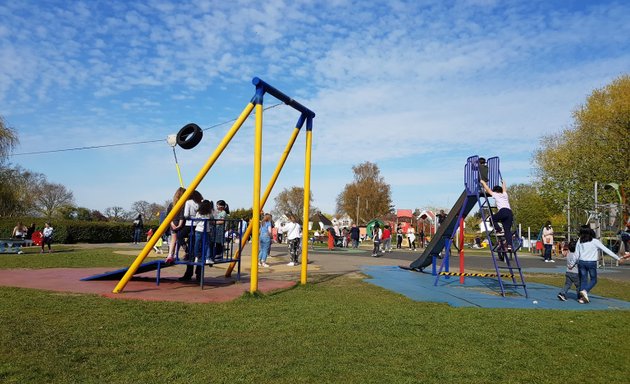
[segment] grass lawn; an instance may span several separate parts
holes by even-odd
[[[66,294],[15,288],[0,288],[0,382],[5,383],[404,383],[432,382],[491,383],[556,383],[578,381],[592,383],[623,383],[630,377],[630,339],[628,335],[630,311],[573,311],[453,308],[443,304],[414,302],[402,296],[366,283],[353,275],[312,278],[310,285],[263,296],[245,296],[230,303],[216,304],[160,303],[110,299],[92,295]],[[2,268],[37,267],[127,266],[134,257],[115,255],[112,249],[98,249],[6,257],[2,254]],[[630,300],[630,283],[600,279],[596,294]],[[559,285],[564,280],[540,276],[529,279]]]

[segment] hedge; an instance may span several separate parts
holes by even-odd
[[[108,243],[131,242],[133,238],[133,225],[129,222],[116,222],[82,221],[58,219],[54,219],[49,221],[54,230],[53,237],[55,243],[71,244],[78,243]],[[21,217],[16,218],[0,218],[0,238],[5,239],[10,238],[14,228],[19,220],[28,227],[31,223],[35,223],[37,230],[42,230],[46,221],[44,218]],[[145,223],[144,230],[144,234],[149,228],[149,224]],[[157,222],[150,224],[150,226],[157,229]],[[143,233],[142,239],[146,238]]]

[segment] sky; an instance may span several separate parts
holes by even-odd
[[[396,209],[450,208],[463,189],[463,168],[468,156],[500,157],[502,174],[507,184],[532,182],[534,175],[532,157],[542,137],[572,127],[572,114],[593,91],[630,72],[630,3],[626,1],[538,0],[516,1],[471,0],[349,1],[268,0],[264,1],[110,1],[4,0],[0,7],[0,114],[18,134],[20,143],[9,159],[10,163],[45,175],[50,182],[63,184],[73,192],[76,205],[101,211],[116,205],[130,210],[133,201],[165,202],[179,185],[173,153],[165,138],[190,122],[205,129],[201,143],[191,150],[175,148],[185,186],[191,183],[254,94],[253,77],[260,78],[314,111],[311,188],[315,206],[327,214],[335,211],[337,195],[353,180],[352,166],[368,161],[376,163],[390,188]],[[251,207],[253,194],[254,117],[252,113],[198,187],[206,199],[227,201],[232,209]],[[263,135],[263,192],[300,114],[266,94]],[[300,134],[271,196],[304,183],[305,135]],[[103,148],[71,150],[99,146]]]

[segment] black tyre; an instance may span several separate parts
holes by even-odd
[[[177,143],[181,148],[186,149],[191,149],[195,147],[201,140],[203,136],[203,132],[199,126],[193,123],[190,123],[181,128],[177,135]]]

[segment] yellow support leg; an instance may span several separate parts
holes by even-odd
[[[251,267],[250,293],[255,293],[258,289],[258,259],[260,231],[260,216],[261,208],[260,199],[261,177],[262,145],[263,106],[260,104],[256,104],[255,119],[255,137],[254,160],[253,204],[253,216],[250,225],[252,228],[252,244]]]
[[[283,167],[293,146],[300,131],[300,127],[296,127],[293,132],[278,163],[272,176],[261,199],[260,205],[261,211],[262,211],[266,203]],[[225,273],[224,277],[230,277],[236,264],[235,262],[229,263],[229,265]],[[249,225],[241,238],[241,241],[248,239],[252,232],[252,225]],[[241,243],[238,251],[235,253],[234,258],[238,259],[244,247],[245,246]]]
[[[302,249],[301,280],[302,285],[306,284],[307,280],[308,252],[308,230],[310,201],[310,187],[311,165],[312,139],[312,118],[309,117],[307,121],[306,142],[305,164],[304,185],[304,199],[303,222]]]

